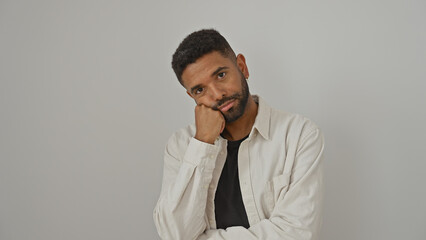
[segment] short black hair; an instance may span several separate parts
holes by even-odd
[[[205,55],[214,51],[218,51],[220,53],[225,57],[227,57],[236,62],[236,56],[233,50],[230,46],[226,39],[217,31],[213,29],[203,29],[192,33],[187,36],[180,44],[173,55],[172,60],[172,67],[180,83],[183,85],[182,80],[182,74],[186,67],[190,64],[196,62],[196,60]]]

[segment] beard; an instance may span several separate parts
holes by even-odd
[[[249,90],[247,82],[243,74],[240,71],[241,77],[241,82],[242,88],[241,92],[237,93],[234,94],[228,97],[225,97],[218,101],[216,105],[211,108],[219,111],[218,107],[230,100],[235,100],[236,104],[233,106],[227,111],[225,113],[221,112],[224,117],[226,123],[231,123],[239,119],[244,113],[247,105],[249,95]]]

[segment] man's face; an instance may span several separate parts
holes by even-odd
[[[198,105],[204,105],[222,113],[227,123],[233,122],[239,118],[244,114],[249,95],[249,91],[246,79],[248,76],[248,72],[243,55],[238,55],[236,62],[235,62],[215,51],[205,55],[200,58],[194,63],[188,65],[183,72],[182,77],[182,82],[186,89],[188,94],[195,100]]]

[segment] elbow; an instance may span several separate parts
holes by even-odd
[[[153,214],[153,218],[157,231],[157,232],[161,239],[165,240],[172,239],[181,239],[176,237],[180,235],[175,232],[176,228],[172,222],[171,222],[169,217],[165,217],[169,215],[165,212],[164,211],[158,203],[157,205],[154,209]]]
[[[206,227],[206,223],[203,221],[192,221],[195,219],[188,218],[181,214],[176,211],[166,208],[162,208],[160,204],[156,204],[158,205],[154,208],[153,215],[154,222],[158,233],[161,239],[166,240],[184,240],[197,239],[199,235],[203,233]]]

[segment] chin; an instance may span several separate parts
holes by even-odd
[[[241,114],[235,113],[232,113],[228,114],[223,114],[225,119],[226,123],[231,123],[236,121],[241,118],[241,117],[243,114],[243,113]]]

